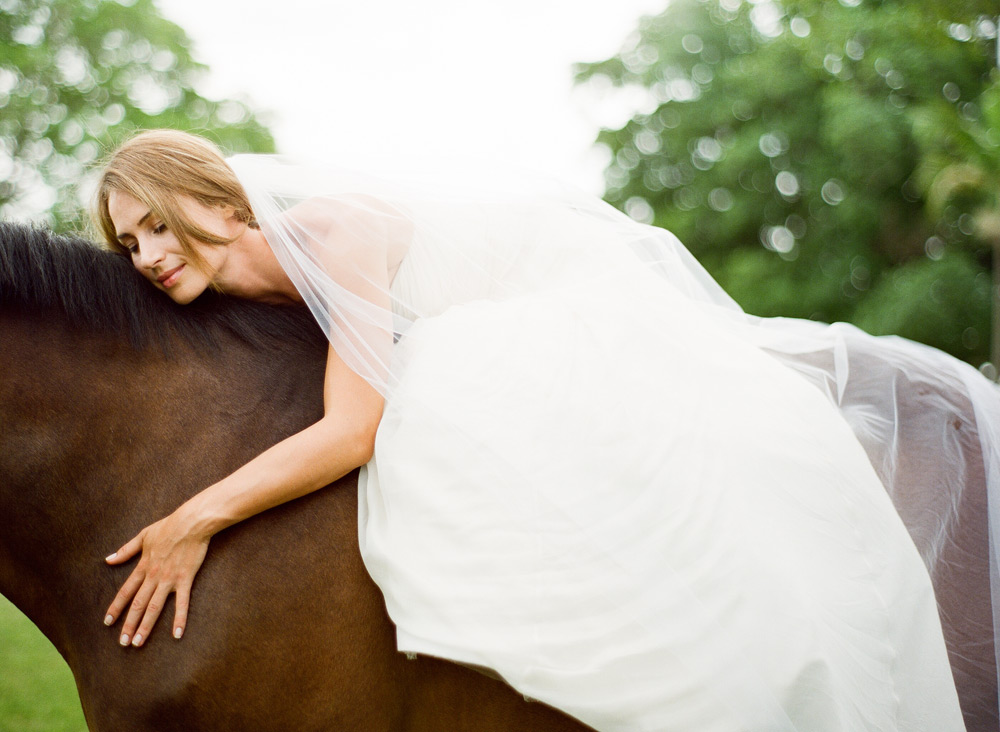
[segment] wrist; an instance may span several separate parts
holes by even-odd
[[[203,492],[191,498],[183,504],[175,511],[175,515],[188,534],[207,540],[224,528],[229,525],[207,494]]]

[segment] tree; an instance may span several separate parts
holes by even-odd
[[[993,72],[993,83],[976,102],[975,112],[956,121],[942,105],[927,109],[915,128],[925,154],[917,171],[917,177],[926,193],[927,207],[933,219],[946,222],[967,232],[976,240],[989,244],[992,250],[993,272],[991,362],[1000,366],[1000,244],[1000,68]]]
[[[986,13],[995,11],[992,1],[907,3],[903,0],[674,0],[663,14],[643,20],[620,54],[605,61],[578,67],[578,81],[643,89],[649,102],[625,126],[602,131],[598,139],[614,153],[606,175],[608,200],[634,216],[673,229],[720,282],[750,313],[851,321],[875,333],[895,332],[934,345],[977,364],[988,358],[991,250],[957,208],[935,213],[920,170],[930,152],[923,134],[929,109],[947,117],[950,131],[982,116],[980,97],[998,84],[992,74],[996,25]]]
[[[62,229],[80,228],[84,204],[76,190],[99,157],[137,128],[167,127],[204,132],[230,152],[273,151],[273,137],[240,100],[207,101],[192,86],[204,68],[190,57],[190,40],[179,27],[160,16],[151,0],[0,0],[0,218],[31,219]]]

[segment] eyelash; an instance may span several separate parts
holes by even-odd
[[[159,235],[166,231],[167,227],[166,225],[161,223],[152,229],[152,233],[155,235]],[[126,246],[126,249],[129,253],[131,255],[137,254],[139,250],[138,243],[133,243]]]

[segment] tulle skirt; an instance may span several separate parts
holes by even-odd
[[[640,267],[603,273],[600,279],[496,301],[471,301],[417,321],[394,349],[399,384],[387,400],[372,462],[361,473],[361,552],[397,627],[399,649],[491,668],[524,695],[551,704],[601,731],[898,730],[964,730],[928,572],[862,447],[845,421],[819,390],[707,311],[671,290],[654,273]]]

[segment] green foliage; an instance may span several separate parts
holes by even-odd
[[[962,217],[966,215],[965,228],[971,228],[974,235],[1000,249],[1000,71],[994,70],[991,84],[979,97],[978,104],[955,124],[949,117],[947,104],[929,105],[916,120],[915,133],[926,153],[917,169],[917,177],[927,194],[928,208],[932,215],[955,228],[963,229]]]
[[[204,132],[230,152],[273,151],[273,139],[242,101],[210,101],[200,96],[192,86],[205,68],[191,59],[189,38],[178,26],[161,17],[152,0],[0,0],[0,217],[29,218],[66,230],[79,226],[81,203],[75,189],[98,158],[138,128],[168,127]]]
[[[969,353],[980,363],[988,358],[991,278],[975,261],[968,252],[951,252],[937,261],[918,257],[887,272],[855,311],[855,322],[862,328],[876,335],[905,333],[908,337],[952,353]],[[958,330],[957,324],[966,326]]]
[[[650,102],[621,129],[602,130],[598,141],[614,155],[606,174],[606,199],[638,218],[672,229],[728,291],[751,313],[851,321],[878,332],[893,332],[937,345],[977,364],[988,356],[988,312],[983,316],[981,273],[987,272],[992,250],[984,228],[996,220],[980,213],[1000,189],[1000,81],[995,73],[995,1],[915,2],[896,0],[674,0],[661,15],[644,19],[617,57],[578,68],[578,83],[642,88]],[[950,168],[945,180],[962,179],[944,191],[939,175]]]
[[[49,642],[31,622],[4,598],[0,595],[0,732],[85,732],[86,726],[72,674],[66,664]]]

